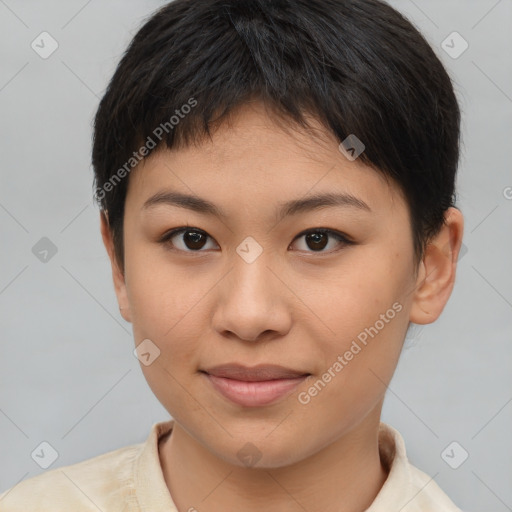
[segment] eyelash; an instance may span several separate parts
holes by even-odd
[[[300,238],[312,233],[329,234],[342,244],[341,248],[329,251],[304,251],[313,254],[331,254],[337,252],[346,246],[354,245],[355,243],[345,235],[338,231],[326,228],[314,228],[302,232],[296,236],[292,243]],[[188,250],[176,249],[170,241],[173,237],[181,233],[189,232],[193,232],[205,235],[208,239],[212,239],[212,237],[202,230],[191,226],[185,226],[187,227],[176,228],[164,234],[158,241],[160,243],[164,245],[167,249],[184,253],[195,253],[208,252],[204,250]]]

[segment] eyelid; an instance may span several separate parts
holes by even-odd
[[[318,257],[326,256],[326,257],[336,253],[342,250],[348,246],[355,245],[356,243],[352,238],[342,232],[335,229],[318,227],[319,228],[311,228],[303,231],[294,238],[290,245],[291,245],[298,239],[302,237],[311,233],[324,233],[330,235],[330,237],[334,238],[340,243],[340,247],[331,250],[325,251],[298,251],[305,254],[309,257],[314,255]]]
[[[202,229],[187,225],[181,227],[175,228],[165,233],[158,239],[158,243],[165,245],[170,245],[169,240],[178,234],[183,232],[190,231],[196,232],[201,234],[205,236],[210,240],[214,240],[214,238]],[[202,250],[192,251],[184,251],[180,249],[176,249],[175,247],[171,247],[170,246],[171,250],[175,250],[180,252],[184,252],[193,253],[199,254],[207,251]]]
[[[291,245],[298,239],[311,233],[325,233],[337,239],[343,246],[354,245],[355,241],[350,237],[344,233],[334,229],[318,227],[304,230],[295,237],[290,244]],[[182,232],[191,231],[197,232],[204,235],[210,240],[214,240],[214,238],[202,229],[187,225],[173,229],[165,233],[159,238],[158,242],[166,245],[172,237]],[[313,254],[322,255],[336,253],[339,249],[328,251],[305,251],[306,253]],[[171,246],[171,250],[176,250],[180,252],[199,254],[207,251],[203,250],[189,251],[184,251]]]
[[[313,233],[327,233],[337,238],[345,241],[348,243],[356,243],[349,236],[344,233],[334,229],[328,228],[319,227],[317,228],[310,228],[299,233],[294,239],[294,240],[308,234]]]

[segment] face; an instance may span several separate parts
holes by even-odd
[[[380,174],[357,161],[350,161],[339,151],[337,141],[317,123],[317,137],[278,126],[257,103],[242,107],[230,124],[222,124],[210,140],[197,147],[155,153],[130,175],[124,222],[125,276],[116,289],[124,318],[132,323],[136,345],[150,339],[148,363],[140,365],[154,394],[180,426],[210,452],[234,464],[243,465],[237,453],[250,440],[262,454],[261,466],[273,467],[293,463],[317,453],[372,414],[378,419],[385,389],[394,372],[408,326],[415,285],[412,235],[407,206],[397,187],[386,183]],[[309,376],[294,381],[277,399],[258,406],[256,393],[253,404],[240,404],[219,392],[202,370],[233,362],[249,367],[273,363]],[[163,199],[168,192],[195,196],[214,205],[221,215],[173,204]],[[309,202],[286,213],[284,204],[325,195],[355,197],[335,204]]]

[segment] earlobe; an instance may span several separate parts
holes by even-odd
[[[445,212],[445,222],[439,233],[427,246],[418,276],[410,313],[410,321],[419,324],[428,324],[434,322],[441,314],[452,292],[455,280],[457,261],[462,242],[464,221],[462,214],[458,209],[451,207]]]
[[[131,322],[130,304],[129,304],[126,286],[125,277],[119,267],[116,259],[113,240],[109,225],[108,212],[104,211],[100,211],[100,228],[103,241],[111,263],[112,274],[115,291],[117,298],[121,315],[127,322]]]

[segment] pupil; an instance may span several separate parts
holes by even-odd
[[[190,232],[185,232],[185,241],[188,247],[192,249],[197,249],[201,248],[204,244],[204,240],[202,244],[201,245],[200,240],[203,235],[201,233],[189,231]],[[192,247],[189,246],[189,244],[192,244]]]
[[[309,247],[312,249],[322,249],[326,246],[327,238],[325,233],[311,233],[305,236]],[[185,232],[185,241],[188,247],[192,249],[200,249],[204,244],[204,239],[202,244],[201,242],[202,234],[194,231]]]
[[[316,249],[323,249],[326,245],[326,234],[324,233],[311,233],[305,236],[308,243],[311,242],[315,245],[314,246],[309,248]],[[324,243],[321,243],[321,242],[322,237]],[[320,243],[320,247],[318,244]]]

